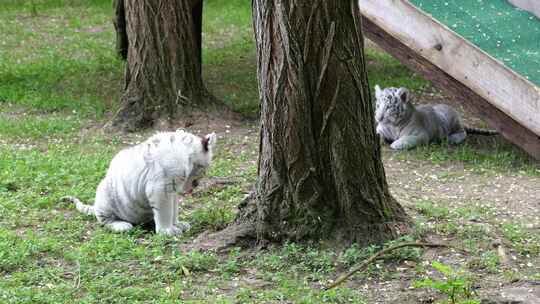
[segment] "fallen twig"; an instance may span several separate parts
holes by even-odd
[[[335,282],[328,286],[323,289],[325,290],[329,290],[341,284],[350,277],[357,272],[363,269],[371,263],[375,261],[378,257],[385,254],[400,248],[407,247],[428,247],[432,248],[439,247],[455,248],[452,246],[447,244],[437,243],[425,243],[411,242],[409,243],[404,243],[389,247],[381,250],[374,254],[362,263],[359,265],[353,268],[347,273],[338,278]],[[464,250],[459,249],[463,252]]]

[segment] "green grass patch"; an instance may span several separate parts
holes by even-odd
[[[367,65],[368,76],[372,91],[374,91],[374,86],[377,84],[384,88],[385,87],[405,87],[412,91],[419,91],[430,86],[429,82],[425,80],[404,66],[397,60],[391,56],[377,49],[367,48],[365,54]]]
[[[419,213],[427,217],[432,220],[440,220],[444,219],[448,217],[450,213],[450,211],[447,207],[440,206],[431,201],[427,200],[419,200],[415,205],[415,206]]]
[[[486,173],[515,172],[527,175],[540,176],[540,170],[536,162],[515,147],[501,139],[495,138],[468,138],[465,143],[456,146],[446,143],[433,144],[421,146],[411,150],[398,152],[397,157],[401,160],[406,160],[410,158],[417,160],[427,160],[438,165],[451,162],[461,162],[477,173]]]
[[[41,117],[32,115],[18,115],[14,117],[0,117],[0,128],[3,136],[15,139],[40,140],[53,138],[54,136],[57,140],[60,138],[64,138],[72,136],[78,131],[81,125],[81,121],[76,116],[67,116],[61,117],[57,115],[45,116]]]
[[[506,239],[510,241],[515,250],[519,253],[523,255],[536,256],[540,255],[540,235],[533,230],[526,229],[522,223],[514,222],[512,223],[505,223],[501,225],[502,232]]]
[[[37,15],[44,14],[53,9],[64,8],[97,8],[107,10],[109,10],[111,6],[111,2],[108,0],[29,0],[3,0],[0,4],[0,8],[7,10],[13,10],[17,12],[31,13],[35,12]]]
[[[27,110],[49,112],[64,111],[75,111],[93,118],[103,118],[104,114],[116,104],[120,91],[120,81],[122,77],[122,64],[114,52],[114,38],[111,20],[112,8],[109,1],[36,1],[11,1],[0,3],[0,25],[4,34],[0,39],[0,58],[0,103],[18,105]],[[28,16],[28,5],[36,5],[38,16]]]
[[[255,46],[253,38],[253,32],[251,24],[251,2],[241,0],[223,1],[211,0],[204,3],[203,22],[203,75],[205,81],[212,92],[234,110],[248,116],[254,117],[258,115],[259,104],[256,74]]]
[[[32,263],[39,252],[43,250],[39,241],[32,232],[22,236],[18,236],[12,231],[2,228],[0,231],[0,272],[10,272],[20,267],[27,266]]]
[[[88,203],[92,203],[98,183],[102,179],[113,156],[129,142],[141,141],[147,134],[102,134],[93,126],[102,124],[117,106],[121,93],[123,65],[114,52],[114,34],[111,21],[112,9],[110,0],[5,0],[0,3],[0,112],[0,287],[1,303],[178,303],[182,302],[211,303],[368,303],[357,285],[325,291],[313,287],[365,259],[381,248],[417,238],[407,237],[379,246],[361,247],[354,245],[341,251],[318,244],[288,243],[256,251],[234,249],[229,253],[183,252],[182,247],[201,231],[221,229],[234,220],[238,205],[252,188],[257,176],[257,144],[256,136],[224,133],[206,180],[210,185],[182,201],[180,218],[192,224],[192,230],[177,240],[157,235],[146,227],[137,227],[127,233],[115,234],[100,226],[95,218],[78,213],[73,206],[58,200],[65,195],[73,195]],[[242,0],[225,1],[209,0],[205,2],[203,65],[204,78],[211,91],[237,111],[254,117],[259,113],[255,54],[251,24],[251,2]],[[433,231],[456,237],[476,250],[478,263],[469,268],[492,270],[500,266],[494,252],[484,250],[494,232],[477,223],[464,228],[460,221],[492,218],[491,210],[478,206],[452,208],[437,201],[418,201],[416,207],[428,220],[422,228],[422,234]],[[450,148],[443,144],[400,153],[399,158],[426,159],[435,164],[461,162],[478,172],[504,171],[537,174],[534,168],[510,148],[473,143]],[[374,49],[368,49],[367,56],[370,84],[385,86],[404,86],[416,91],[429,85],[390,56]],[[393,278],[393,267],[404,261],[419,261],[422,249],[404,248],[382,258],[354,279],[361,280],[373,275],[382,280]],[[538,253],[538,238],[518,222],[499,226],[504,237],[522,257]],[[227,183],[211,183],[220,179],[232,179]]]

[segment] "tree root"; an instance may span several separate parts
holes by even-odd
[[[223,251],[232,246],[240,244],[243,240],[253,240],[255,235],[255,226],[251,223],[241,223],[239,224],[233,224],[222,230],[214,233],[204,232],[199,235],[193,242],[192,244],[187,245],[182,248],[183,251],[189,251],[193,250],[206,251],[208,250]]]
[[[342,283],[354,274],[359,271],[364,269],[371,263],[375,261],[379,256],[383,255],[400,248],[407,247],[424,247],[435,248],[439,247],[456,248],[452,246],[447,244],[437,243],[419,243],[415,242],[413,243],[404,243],[400,244],[380,250],[369,258],[359,265],[353,268],[347,273],[338,278],[335,282],[324,288],[325,291],[334,288]],[[465,251],[461,249],[457,250]]]

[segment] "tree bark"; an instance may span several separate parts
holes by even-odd
[[[113,19],[113,23],[115,28],[116,36],[116,52],[123,60],[127,60],[128,43],[128,39],[126,29],[126,25],[124,5],[124,0],[113,0],[113,7],[115,14]]]
[[[194,34],[196,41],[197,47],[198,45],[197,59],[199,63],[199,68],[203,67],[202,66],[202,26],[203,0],[192,0],[192,16],[194,24]],[[198,73],[202,73],[201,69]]]
[[[117,33],[117,49],[122,56],[127,45],[125,80],[124,91],[121,98],[121,106],[112,121],[112,125],[127,130],[133,130],[152,125],[157,119],[164,118],[170,120],[188,112],[195,107],[201,107],[214,101],[203,84],[201,72],[201,38],[202,2],[190,0],[134,0],[128,1],[116,0],[116,16],[115,25]],[[123,2],[124,23],[122,23],[122,6]],[[122,37],[126,37],[127,41],[122,42]]]
[[[253,20],[256,39],[259,89],[261,106],[260,155],[258,166],[258,182],[253,196],[241,205],[237,224],[253,223],[257,239],[276,240],[333,239],[364,244],[384,241],[408,230],[410,221],[403,209],[390,194],[382,165],[379,139],[374,130],[373,106],[371,100],[365,65],[359,8],[356,0],[330,1],[253,0]]]

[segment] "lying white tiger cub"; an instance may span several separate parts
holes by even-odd
[[[154,219],[156,232],[168,235],[178,235],[190,229],[189,223],[178,222],[178,212],[179,204],[177,192],[189,193],[198,183],[211,161],[217,138],[214,132],[202,138],[180,130],[175,132],[163,132],[155,134],[144,142],[133,147],[122,150],[112,160],[106,175],[97,188],[94,206],[85,205],[75,197],[64,197],[75,204],[78,211],[90,215],[95,215],[98,221],[115,232],[127,231],[132,228],[134,224],[147,223]]]
[[[409,99],[409,92],[405,87],[398,88],[390,87],[383,90],[377,85],[375,86],[376,104],[375,116],[376,126],[376,132],[387,142],[391,144],[390,147],[397,150],[414,148],[414,147],[432,142],[447,140],[449,143],[456,144],[463,142],[468,134],[491,135],[497,134],[496,131],[480,129],[469,127],[463,124],[457,112],[451,107],[444,104],[426,105],[414,106]]]

